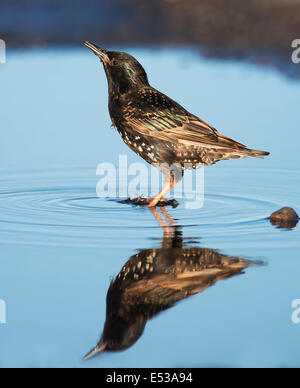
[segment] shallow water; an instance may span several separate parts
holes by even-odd
[[[179,199],[179,206],[153,214],[147,209],[119,203],[118,199],[98,198],[96,192],[96,167],[101,161],[117,163],[119,154],[127,154],[129,163],[141,161],[122,142],[111,126],[107,110],[107,94],[104,73],[94,56],[83,50],[33,51],[8,53],[6,65],[0,65],[1,92],[0,193],[0,298],[6,302],[7,324],[0,324],[0,366],[156,367],[237,366],[299,366],[299,326],[292,322],[292,301],[300,298],[299,283],[299,226],[289,230],[272,226],[267,217],[282,206],[293,206],[299,214],[299,138],[297,116],[300,91],[298,83],[289,81],[273,71],[236,63],[204,60],[187,51],[131,51],[144,65],[153,84],[229,136],[251,147],[270,151],[272,155],[264,160],[238,160],[223,162],[205,169],[204,207],[191,211],[185,208],[186,199]],[[219,252],[230,261],[232,257],[246,260],[242,277],[233,272],[220,273],[219,263],[212,262],[209,269],[216,277],[207,281],[207,269],[190,266],[184,273],[190,295],[177,296],[178,304],[171,308],[167,302],[149,315],[149,321],[138,341],[123,352],[106,353],[84,364],[82,357],[99,341],[105,320],[106,296],[111,280],[136,253],[141,263],[155,253],[164,251],[167,244],[171,259],[163,279],[159,271],[138,279],[137,286],[148,280],[164,291],[180,287],[168,272],[176,267],[176,258],[190,257],[196,248],[201,261],[204,247],[217,261]],[[124,285],[132,291],[132,283],[124,283],[119,291],[122,295]]]

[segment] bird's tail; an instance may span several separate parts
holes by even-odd
[[[213,161],[213,163],[214,163],[219,160],[228,160],[232,159],[249,158],[259,158],[261,159],[270,154],[268,153],[270,152],[256,150],[245,148],[241,148],[239,149],[226,149],[222,150],[222,157],[219,159]]]
[[[245,157],[263,158],[268,155],[270,154],[269,152],[257,150],[249,149],[245,148],[247,149],[243,150],[242,154],[245,154],[244,158]]]

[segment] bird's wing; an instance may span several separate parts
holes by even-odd
[[[124,107],[124,117],[126,128],[131,128],[147,136],[154,136],[163,140],[176,141],[184,145],[192,145],[206,147],[228,148],[237,149],[245,148],[245,146],[223,135],[205,121],[190,113],[177,103],[156,90],[151,88],[140,92],[131,99],[127,103]],[[138,106],[133,106],[133,100],[138,101]]]

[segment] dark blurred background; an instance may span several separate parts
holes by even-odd
[[[291,42],[300,36],[300,0],[128,0],[0,0],[0,37],[6,41],[8,46],[16,46],[81,45],[84,40],[95,41],[104,46],[160,46],[164,47],[175,46],[188,46],[200,51],[207,56],[250,60],[261,64],[274,66],[291,76],[300,76],[300,66],[291,63]]]

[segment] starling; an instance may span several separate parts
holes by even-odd
[[[105,351],[120,351],[128,349],[142,336],[147,322],[161,312],[169,309],[179,302],[205,290],[218,282],[244,273],[243,271],[249,266],[261,263],[248,261],[241,258],[224,255],[213,249],[193,247],[185,247],[181,231],[175,226],[172,233],[164,233],[161,248],[142,250],[130,258],[110,285],[107,296],[106,320],[101,338],[97,346],[86,355],[84,359],[89,359]]]
[[[149,200],[149,207],[155,207],[164,197],[182,178],[185,169],[195,169],[205,165],[211,165],[222,160],[252,157],[261,158],[269,154],[268,152],[253,150],[223,135],[205,121],[190,113],[175,101],[149,85],[147,74],[139,62],[132,56],[124,52],[108,51],[88,42],[84,44],[97,55],[103,63],[108,82],[109,98],[109,110],[113,126],[117,129],[125,143],[136,153],[149,163],[158,167],[163,174],[165,185],[156,198]]]

